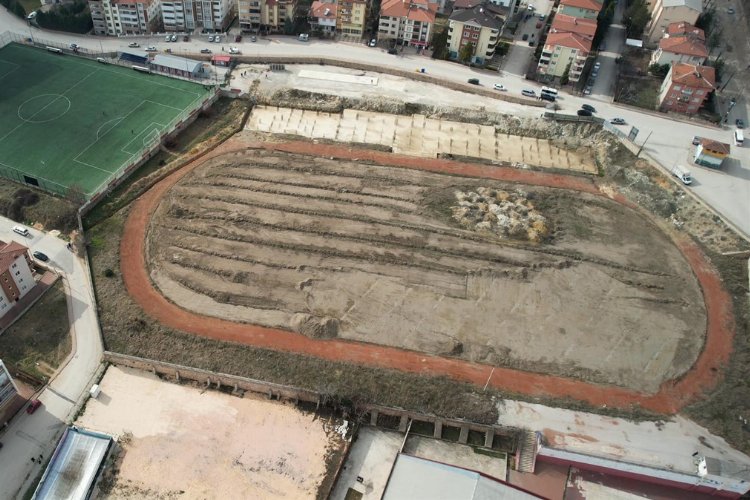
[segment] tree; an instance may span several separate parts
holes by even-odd
[[[459,61],[466,63],[470,62],[471,59],[474,54],[474,50],[475,46],[472,42],[464,44],[460,49],[458,57]]]
[[[435,59],[441,59],[443,60],[449,57],[447,41],[448,39],[448,31],[446,27],[443,30],[433,36],[432,44],[433,48],[432,56],[431,57]]]
[[[632,38],[637,38],[641,37],[651,17],[647,6],[645,0],[635,0],[626,10],[623,17],[625,26],[627,27],[628,36]]]
[[[571,63],[569,62],[566,67],[560,81],[561,85],[565,85],[568,84],[569,80],[569,75],[571,67]]]
[[[665,64],[661,65],[657,63],[653,63],[648,67],[648,71],[654,76],[662,78],[666,76],[670,69],[670,64]]]

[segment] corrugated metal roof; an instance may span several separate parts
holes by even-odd
[[[383,500],[412,500],[419,499],[442,500],[535,500],[539,497],[498,480],[494,480],[477,472],[404,454],[400,454],[397,458],[383,496]]]
[[[94,483],[100,466],[107,454],[112,438],[106,435],[70,426],[65,432],[53,455],[51,460],[33,496],[34,500],[83,500],[87,498],[89,491]]]
[[[192,73],[197,72],[201,66],[201,62],[177,56],[157,54],[153,59],[152,64],[159,66],[185,71],[188,71]]]

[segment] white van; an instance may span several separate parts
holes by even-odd
[[[546,94],[554,96],[556,99],[558,96],[558,90],[553,88],[548,87],[544,86],[546,87],[542,87],[541,92],[542,94]]]
[[[736,146],[741,147],[742,147],[744,139],[742,130],[738,129],[737,128],[734,132],[734,142]]]
[[[30,233],[28,229],[22,226],[17,225],[13,226],[12,231],[16,233],[25,237],[28,237]]]
[[[685,167],[675,164],[671,169],[671,173],[679,179],[686,185],[690,185],[692,182],[691,174]]]

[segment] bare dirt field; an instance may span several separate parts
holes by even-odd
[[[501,366],[576,377],[654,393],[664,381],[678,377],[692,366],[702,348],[706,329],[706,313],[700,288],[690,266],[667,235],[635,211],[601,197],[576,192],[441,175],[426,172],[292,154],[248,150],[211,159],[184,178],[166,194],[152,221],[146,249],[152,278],[166,298],[185,309],[220,318],[295,331],[314,338],[335,338],[384,345]]]
[[[315,139],[325,139],[348,143],[367,143],[390,147],[396,153],[434,158],[440,155],[453,155],[521,165],[530,165],[593,173],[597,170],[591,152],[587,147],[572,151],[561,148],[550,140],[523,136],[497,133],[493,126],[439,119],[417,114],[404,116],[350,109],[346,109],[341,113],[331,113],[270,106],[255,106],[246,126],[248,130],[277,134],[292,134]]]
[[[342,449],[344,443],[332,429],[340,423],[317,418],[288,405],[246,395],[242,398],[218,392],[166,382],[149,373],[111,365],[100,384],[102,394],[88,402],[84,414],[76,421],[78,425],[121,437],[122,450],[114,467],[114,477],[107,477],[104,483],[105,497],[114,499],[157,498],[207,499],[244,498],[270,499],[274,498],[317,498],[320,485],[328,475],[326,461],[329,455]]]

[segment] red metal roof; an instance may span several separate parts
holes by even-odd
[[[229,62],[231,61],[231,57],[227,55],[216,55],[212,56],[211,61],[225,62]]]

